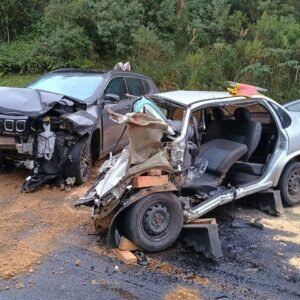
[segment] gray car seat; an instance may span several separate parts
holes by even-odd
[[[259,141],[261,137],[262,127],[260,123],[251,121],[251,118],[249,110],[245,108],[237,108],[234,113],[235,120],[220,120],[215,122],[210,126],[209,126],[205,140],[205,143],[215,139],[223,139],[247,145],[248,150],[246,154],[241,158],[244,161],[248,161],[251,156],[258,145]]]
[[[224,116],[219,109],[214,111],[215,121],[209,126],[204,144],[197,151],[194,161],[201,158],[206,158],[208,162],[207,172],[203,176],[192,183],[193,188],[202,184],[204,181],[209,182],[207,186],[217,186],[221,183],[220,181],[230,169],[230,171],[227,177],[228,181],[234,185],[239,185],[253,180],[261,175],[263,171],[263,165],[258,164],[248,163],[249,159],[257,147],[261,137],[262,127],[260,123],[251,121],[250,111],[245,108],[237,108],[234,113],[235,120],[224,120]],[[238,160],[244,161],[238,163]],[[191,189],[190,185],[187,189]]]
[[[250,113],[248,109],[243,108],[239,108],[235,110],[235,121],[231,120],[225,127],[227,126],[226,131],[231,133],[227,134],[227,138],[231,140],[238,141],[248,146],[248,152],[242,157],[241,161],[234,164],[229,173],[227,177],[228,182],[236,186],[248,183],[258,179],[262,174],[264,169],[264,165],[256,163],[248,162],[251,156],[257,147],[260,140],[262,131],[262,127],[260,123],[251,121],[250,118]]]
[[[205,174],[200,177],[194,177],[193,180],[182,187],[182,192],[185,194],[199,194],[208,193],[219,185],[227,172],[232,166],[238,160],[247,153],[247,146],[243,144],[230,141],[222,139],[217,139],[202,145],[199,149],[195,149],[192,153],[193,159],[193,164],[196,165],[198,160],[205,160],[208,162]]]
[[[214,119],[209,125],[207,129],[206,135],[204,137],[204,143],[208,142],[215,139],[221,138],[220,135],[220,128],[222,128],[222,124],[225,116],[224,113],[223,109],[219,107],[215,107],[212,112]]]

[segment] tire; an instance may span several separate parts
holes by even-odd
[[[285,169],[282,174],[280,181],[279,186],[281,193],[282,200],[289,206],[294,206],[300,203],[300,162],[291,162]]]
[[[183,224],[183,212],[181,204],[176,196],[172,193],[155,193],[141,199],[130,208],[125,216],[125,223],[124,229],[127,237],[143,249],[149,252],[161,251],[172,245],[178,237],[181,231]]]
[[[65,166],[65,172],[64,172],[66,177],[75,177],[75,184],[78,185],[82,184],[88,180],[90,175],[92,163],[91,148],[88,138],[84,138],[75,144],[70,153],[71,158],[71,162],[69,165]]]

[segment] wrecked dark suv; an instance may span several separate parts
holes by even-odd
[[[135,96],[139,96],[157,92],[157,88],[150,78],[139,74],[127,71],[113,71],[105,72],[70,69],[59,69],[42,76],[24,88],[0,87],[0,152],[2,165],[12,161],[31,170],[31,175],[26,180],[23,186],[23,190],[28,191],[34,189],[44,182],[52,178],[57,178],[67,184],[81,184],[88,179],[92,163],[105,154],[122,149],[128,142],[128,136],[125,126],[121,127],[109,119],[108,109],[124,114],[131,111]]]

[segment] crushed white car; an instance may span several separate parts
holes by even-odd
[[[189,223],[219,206],[253,194],[265,191],[276,191],[287,205],[295,205],[300,203],[300,115],[289,111],[276,102],[260,93],[255,89],[246,87],[244,91],[236,89],[227,92],[189,91],[176,91],[156,94],[138,99],[135,105],[135,112],[124,116],[111,114],[118,123],[127,124],[129,130],[130,144],[122,153],[112,157],[103,165],[99,177],[85,196],[76,205],[85,205],[93,207],[93,221],[98,232],[109,229],[109,240],[111,245],[117,245],[122,234],[147,251],[160,251],[170,246],[178,237],[184,223]],[[140,177],[151,176],[151,170],[159,170],[161,182],[142,186],[137,183]]]

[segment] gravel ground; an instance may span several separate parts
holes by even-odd
[[[31,194],[21,194],[18,189],[27,174],[19,171],[0,175],[0,299],[152,299],[300,299],[300,207],[285,209],[284,215],[279,218],[269,216],[257,210],[245,207],[241,207],[237,204],[220,209],[214,213],[218,220],[224,257],[217,262],[212,262],[186,248],[179,243],[169,250],[160,253],[148,255],[149,263],[148,267],[134,266],[127,266],[115,259],[107,248],[104,240],[92,235],[93,231],[90,220],[90,211],[86,208],[74,209],[73,204],[77,197],[83,194],[91,182],[83,186],[74,188],[68,193],[52,186],[43,188]],[[256,227],[232,228],[232,220],[242,223],[251,221],[259,217],[259,222],[265,226],[263,230]]]

